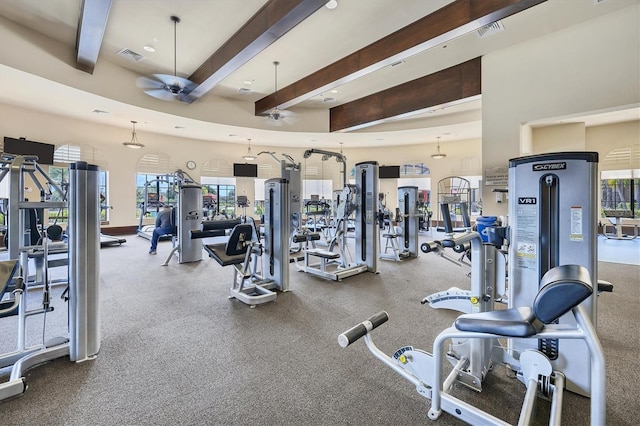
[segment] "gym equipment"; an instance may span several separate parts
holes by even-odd
[[[356,164],[356,185],[345,185],[342,191],[336,217],[337,221],[334,243],[329,245],[329,250],[313,249],[305,250],[305,258],[304,271],[323,278],[340,281],[344,278],[367,271],[377,273],[377,264],[379,248],[379,232],[377,220],[378,174],[378,162],[371,161]],[[346,235],[348,227],[347,220],[350,214],[355,210],[355,259],[350,262],[347,248]],[[337,156],[339,162],[345,164],[346,158],[340,154],[325,151],[311,150],[315,153]],[[340,252],[336,253],[332,251],[334,245],[338,246]]]
[[[436,309],[448,309],[466,313],[477,311],[473,302],[481,295],[494,298],[492,300],[503,301],[506,297],[506,255],[501,250],[506,233],[506,228],[500,227],[485,228],[472,232],[470,226],[464,228],[465,235],[471,238],[470,242],[459,242],[463,237],[455,237],[448,204],[444,203],[440,205],[444,222],[445,238],[441,241],[435,241],[421,244],[421,250],[426,253],[435,253],[459,266],[470,264],[465,259],[472,259],[471,290],[464,290],[455,286],[443,291],[437,292],[424,298],[421,303]],[[444,252],[447,247],[462,255],[458,260],[452,258]],[[468,216],[464,217],[465,225],[470,225]],[[481,268],[482,278],[478,274],[479,270],[474,268],[474,266]],[[478,251],[482,251],[482,257],[477,256]],[[482,230],[488,236],[483,239]],[[487,288],[491,288],[491,294],[487,293]],[[463,204],[462,211],[466,211]]]
[[[420,395],[431,400],[428,418],[437,420],[444,411],[472,425],[488,424],[507,425],[504,421],[459,399],[450,393],[455,382],[478,390],[475,380],[484,378],[485,370],[481,378],[470,376],[468,370],[479,357],[487,356],[487,352],[474,350],[465,351],[467,345],[476,342],[490,342],[490,346],[483,345],[479,348],[489,350],[498,345],[498,339],[507,338],[513,341],[535,341],[545,339],[559,339],[563,342],[583,341],[590,357],[591,401],[591,425],[598,426],[606,424],[606,393],[605,362],[602,348],[587,310],[581,303],[592,295],[593,289],[589,272],[582,265],[564,265],[551,268],[540,281],[540,288],[531,305],[499,311],[461,315],[455,322],[454,326],[446,329],[437,336],[433,344],[433,354],[408,346],[402,347],[390,357],[375,346],[370,333],[388,320],[388,314],[383,311],[337,336],[340,346],[345,347],[363,337],[368,348],[375,357],[412,384]],[[527,387],[518,425],[530,424],[537,393],[552,400],[549,424],[560,424],[563,398],[564,376],[562,371],[554,371],[548,358],[539,351],[528,349],[521,353],[518,360],[511,357],[508,352],[493,351],[493,358],[505,362],[518,371],[517,376]],[[557,319],[568,315],[576,320],[572,326],[553,324]],[[446,359],[455,366],[445,379],[442,370]],[[447,344],[453,342],[446,353]]]
[[[289,225],[285,219],[290,217],[288,181],[277,178],[265,181],[265,233],[263,246],[253,223],[243,223],[235,225],[227,242],[205,245],[204,250],[222,266],[234,265],[234,278],[229,297],[237,299],[253,308],[257,305],[276,300],[277,294],[274,290],[289,291]],[[260,259],[267,262],[261,267],[262,276],[257,269]]]
[[[604,210],[604,217],[610,222],[613,227],[613,233],[607,232],[607,225],[603,223],[603,233],[607,239],[626,240],[632,240],[638,237],[638,225],[636,224],[628,225],[633,227],[634,231],[633,235],[624,234],[622,230],[623,222],[624,218],[634,219],[634,215],[632,210]],[[633,194],[633,179],[631,179],[631,191]]]
[[[202,258],[202,253],[203,245],[201,239],[192,237],[192,231],[199,230],[202,218],[202,189],[201,185],[194,183],[183,183],[179,185],[178,196],[178,202],[176,219],[177,235],[177,243],[175,244],[162,265],[167,266],[177,251],[178,255],[178,263],[186,263],[200,261]]]
[[[139,224],[137,232],[138,236],[151,240],[155,225],[143,225],[144,217],[154,208],[157,214],[164,203],[159,200],[160,184],[164,183],[178,190],[183,185],[192,184],[199,185],[186,171],[179,169],[174,172],[166,175],[158,175],[155,179],[145,182],[143,201],[140,206],[140,215]],[[173,235],[160,236],[160,240],[173,239]],[[155,184],[156,188],[156,192],[150,192],[149,187]],[[202,201],[200,199],[200,206],[202,206]],[[202,207],[200,207],[200,211],[202,211]],[[202,212],[198,214],[202,216]],[[202,197],[202,192],[199,196]]]
[[[29,368],[54,359],[67,356],[74,362],[81,362],[95,358],[100,348],[99,283],[99,176],[99,167],[82,162],[69,164],[69,220],[68,231],[69,259],[68,316],[69,336],[57,338],[33,347],[25,347],[26,318],[36,314],[45,314],[51,311],[49,283],[45,268],[42,309],[27,311],[27,292],[20,290],[22,278],[17,278],[15,286],[13,308],[8,312],[18,314],[18,347],[16,351],[0,356],[0,368],[12,367],[8,382],[0,383],[0,400],[12,397],[24,392],[26,388],[24,374]],[[31,171],[40,170],[35,158],[16,156],[10,162],[11,176],[10,187],[14,221],[20,223],[20,209],[39,207],[36,203],[20,201],[24,199],[20,188],[24,188],[21,174],[23,170]],[[16,240],[13,245],[10,237],[9,246],[14,247],[17,253],[28,248]],[[48,242],[44,239],[44,259],[46,265]],[[52,203],[56,206],[61,203]]]
[[[282,154],[283,159],[277,159],[275,152],[263,151],[256,155],[266,154],[270,155],[274,160],[280,164],[281,178],[288,181],[289,191],[290,228],[289,233],[291,240],[293,236],[301,231],[302,223],[301,217],[302,207],[301,184],[301,163],[296,163],[290,155]]]
[[[385,245],[384,250],[380,250],[379,259],[388,259],[398,261],[404,258],[411,258],[418,257],[418,241],[419,225],[418,200],[418,186],[405,186],[398,188],[398,207],[396,210],[396,220],[399,226],[395,227],[389,222],[389,230],[381,235],[385,240]],[[387,253],[390,247],[393,253]]]
[[[546,272],[556,266],[566,264],[579,264],[585,266],[593,278],[597,277],[597,225],[599,214],[597,206],[598,198],[598,154],[594,152],[565,152],[543,154],[512,159],[509,163],[509,216],[510,226],[509,279],[518,285],[509,285],[509,308],[530,305],[536,296],[540,279]],[[511,350],[520,351],[535,347],[550,358],[553,366],[562,370],[566,377],[566,385],[568,390],[587,396],[590,388],[589,359],[586,343],[579,341],[568,341],[559,346],[558,342],[550,339],[539,340],[511,341]],[[597,312],[596,288],[583,304],[591,322],[596,326]],[[570,316],[559,318],[559,324],[573,326],[576,320]]]
[[[458,176],[450,176],[442,179],[437,183],[438,191],[438,202],[440,205],[444,203],[449,204],[449,211],[452,216],[452,221],[455,221],[458,213],[463,216],[463,222],[464,220],[464,214],[469,214],[468,211],[470,203],[470,195],[471,193],[469,180]],[[445,219],[438,214],[437,221],[438,222]]]

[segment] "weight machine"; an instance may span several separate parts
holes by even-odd
[[[30,368],[51,360],[67,356],[74,362],[81,362],[95,358],[100,348],[99,275],[100,228],[99,215],[99,167],[82,162],[70,163],[69,168],[69,203],[46,201],[44,189],[38,182],[37,175],[45,179],[49,186],[57,188],[38,164],[36,157],[10,156],[3,154],[0,180],[8,175],[10,184],[9,221],[12,228],[9,236],[8,249],[11,260],[5,261],[0,269],[0,282],[4,285],[1,293],[10,292],[13,298],[0,304],[0,317],[14,315],[18,316],[17,350],[0,356],[0,369],[10,369],[9,380],[0,384],[0,400],[19,395],[26,390],[24,374]],[[15,255],[31,248],[30,240],[22,240],[25,234],[19,231],[24,225],[24,213],[31,208],[61,208],[69,206],[68,241],[68,265],[69,277],[68,290],[64,299],[68,302],[68,336],[62,336],[32,347],[26,347],[26,321],[28,317],[39,314],[45,315],[53,310],[47,269],[48,259],[48,242],[43,238],[44,278],[42,308],[27,310],[29,292],[24,286],[24,276],[13,277],[18,273],[22,259],[16,263]],[[29,175],[41,190],[42,198],[40,202],[24,201],[24,174]]]
[[[398,224],[399,233],[391,223],[388,232],[381,236],[386,239],[384,250],[380,250],[380,258],[398,261],[404,258],[413,258],[418,257],[418,243],[419,223],[418,202],[418,186],[405,186],[398,188],[398,207],[396,210],[396,220]],[[386,253],[390,247],[393,253]],[[400,245],[397,240],[400,240]]]
[[[470,266],[466,259],[472,259],[472,264],[483,263],[480,270],[472,269],[470,290],[464,290],[455,286],[443,291],[434,293],[424,298],[421,303],[436,309],[448,309],[466,313],[471,313],[477,311],[474,303],[480,295],[484,294],[498,300],[505,300],[507,291],[506,278],[506,254],[500,250],[507,233],[506,228],[496,226],[475,232],[471,232],[470,221],[468,215],[463,214],[463,221],[465,225],[463,236],[469,234],[473,234],[473,238],[477,241],[476,250],[482,250],[482,257],[478,257],[473,249],[473,244],[469,242],[460,242],[463,237],[455,237],[448,203],[442,203],[441,208],[444,224],[445,238],[440,241],[434,241],[421,244],[421,250],[426,253],[434,253],[450,261],[459,266]],[[445,252],[448,247],[461,255],[459,260],[449,257]],[[488,295],[485,289],[487,285],[493,287],[492,294]],[[461,210],[466,213],[466,206],[462,202]],[[482,280],[478,281],[479,272],[482,271]],[[490,238],[482,235],[485,230]]]
[[[340,196],[336,219],[336,234],[334,238],[340,253],[333,252],[331,243],[328,250],[316,249],[305,249],[305,258],[304,271],[331,280],[340,281],[344,278],[367,271],[377,273],[377,264],[379,248],[379,230],[377,222],[378,170],[378,163],[374,161],[355,164],[356,174],[356,185],[346,185],[346,159],[342,154],[314,149],[305,151],[304,156],[306,158],[313,154],[320,154],[328,157],[335,156],[337,161],[342,163],[343,183],[344,187]],[[355,211],[355,259],[351,260],[348,252],[347,243],[348,217]]]
[[[266,151],[262,151],[256,155],[266,154],[271,156],[274,160],[280,164],[280,177],[288,181],[289,193],[290,221],[290,225],[289,234],[292,245],[293,236],[301,230],[302,224],[301,216],[302,208],[301,183],[301,163],[296,163],[291,156],[285,154],[281,154],[284,159],[278,159],[274,152]]]
[[[229,297],[237,299],[253,308],[257,305],[272,301],[277,298],[276,290],[284,292],[289,290],[289,225],[285,219],[290,217],[288,183],[286,179],[277,178],[266,180],[265,185],[265,201],[264,246],[261,242],[254,224],[236,222],[226,243],[216,243],[203,246],[208,254],[222,266],[234,266],[234,278]],[[262,262],[260,270],[257,269],[261,260]],[[217,221],[221,222],[234,222],[232,221]]]
[[[451,395],[452,385],[456,382],[480,391],[486,374],[497,363],[507,364],[527,388],[518,424],[530,424],[537,393],[551,399],[551,424],[560,424],[564,388],[591,398],[591,424],[595,426],[606,424],[605,362],[602,348],[595,331],[597,291],[590,278],[596,276],[597,252],[596,227],[597,153],[591,152],[546,154],[519,158],[509,161],[509,216],[511,224],[509,262],[509,309],[493,311],[495,277],[485,276],[485,245],[477,232],[471,230],[447,244],[452,246],[470,243],[472,256],[472,290],[479,274],[486,285],[472,300],[472,313],[460,315],[453,326],[440,333],[433,342],[433,355],[406,345],[389,357],[375,346],[369,333],[389,318],[385,311],[377,314],[340,335],[338,341],[343,348],[364,336],[368,349],[381,361],[415,386],[419,394],[432,400],[428,418],[436,420],[444,411],[470,424],[508,424],[503,421]],[[445,379],[442,370],[446,358],[454,367]],[[506,346],[502,348],[500,339],[506,339]]]

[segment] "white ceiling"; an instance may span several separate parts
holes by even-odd
[[[483,38],[473,32],[409,58],[396,67],[389,66],[336,88],[337,92],[317,95],[291,108],[293,122],[274,128],[266,118],[253,116],[254,102],[273,92],[275,83],[273,61],[279,61],[277,86],[283,87],[302,78],[448,4],[449,0],[338,0],[338,8],[331,10],[323,7],[227,77],[201,99],[190,105],[175,105],[143,95],[135,85],[136,78],[154,73],[174,74],[173,15],[178,15],[176,61],[177,75],[187,77],[264,5],[268,0],[114,0],[94,75],[76,84],[72,76],[79,71],[69,65],[66,77],[42,67],[37,72],[10,66],[12,61],[3,59],[0,65],[0,101],[47,112],[129,128],[131,119],[140,122],[139,131],[178,135],[196,139],[244,143],[249,138],[261,145],[335,147],[341,142],[348,146],[381,146],[435,142],[438,136],[443,144],[450,140],[481,138],[481,99],[454,105],[443,105],[427,112],[347,133],[328,133],[328,109],[502,48],[570,26],[638,2],[634,0],[551,0],[503,20],[504,32]],[[17,24],[24,31],[20,36],[51,41],[51,52],[54,57],[58,47],[74,52],[81,0],[0,0],[0,27]],[[587,125],[635,119],[640,115],[636,109],[588,117]],[[145,56],[141,62],[135,62],[117,55],[121,49],[129,49]],[[238,88],[251,89],[251,94],[238,94]],[[143,46],[154,46],[155,53],[146,52]],[[556,123],[562,118],[552,118],[545,124]],[[109,113],[94,113],[95,108]]]

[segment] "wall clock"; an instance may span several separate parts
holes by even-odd
[[[194,170],[196,167],[196,163],[193,161],[187,161],[186,166],[189,170]]]

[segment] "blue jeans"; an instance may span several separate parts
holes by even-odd
[[[177,231],[175,226],[170,226],[172,227],[159,228],[155,228],[152,235],[150,251],[154,251],[156,250],[158,241],[160,236],[168,234],[173,234]]]

